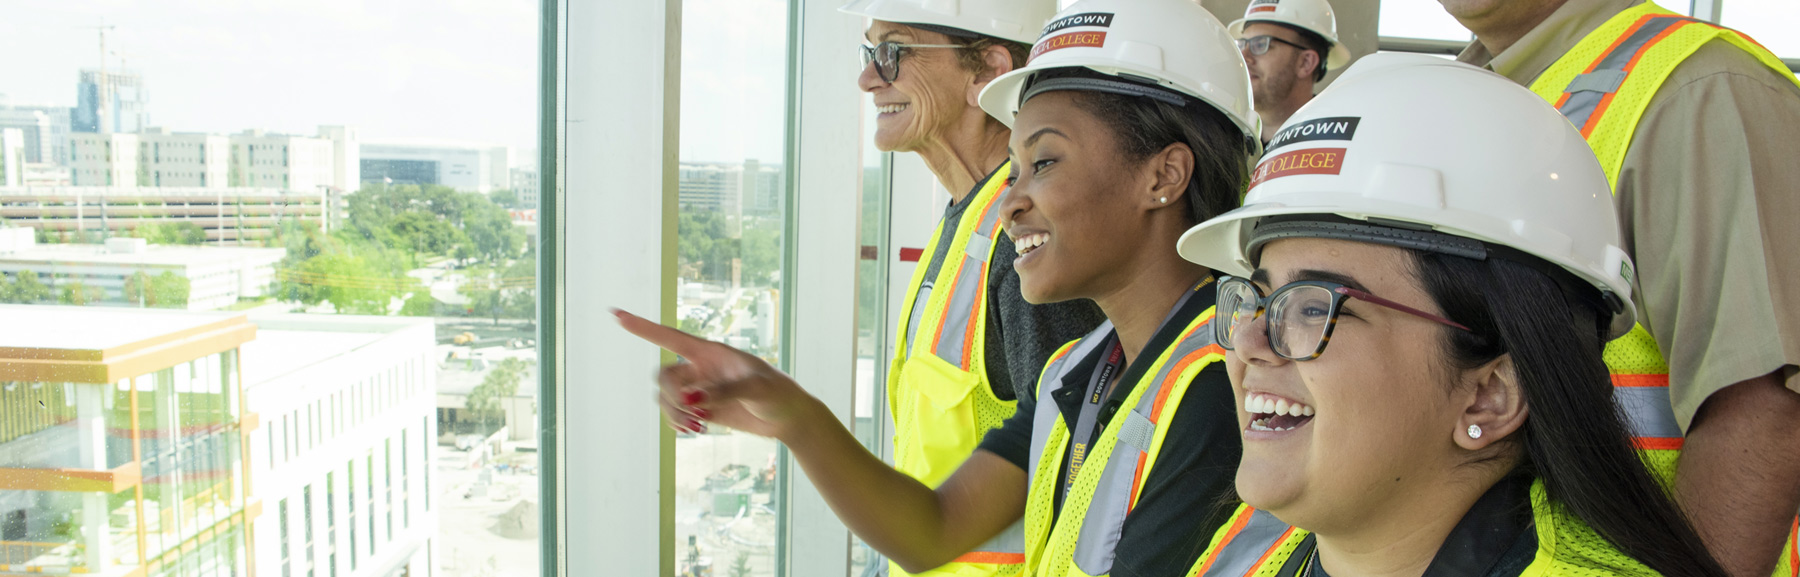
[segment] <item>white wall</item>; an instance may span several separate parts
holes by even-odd
[[[331,551],[335,550],[338,576],[384,576],[399,566],[412,565],[412,575],[430,575],[426,546],[436,532],[438,503],[427,505],[438,481],[430,478],[436,439],[434,370],[430,357],[434,326],[429,320],[370,317],[302,317],[278,315],[270,318],[251,317],[263,334],[298,329],[344,332],[390,331],[385,336],[261,383],[246,383],[246,400],[250,411],[259,414],[261,426],[250,435],[251,497],[262,501],[264,513],[255,521],[254,548],[260,575],[282,575],[280,505],[285,498],[288,509],[288,556],[296,575],[306,575],[305,523],[311,523],[315,544],[314,575],[330,575]],[[351,523],[349,499],[353,482],[356,493],[355,570],[351,570]],[[394,492],[392,532],[388,524],[388,480],[405,490]],[[245,358],[247,376],[263,358],[253,349]],[[374,515],[375,552],[370,553],[370,515]],[[312,487],[311,512],[304,510],[306,487]],[[368,464],[374,461],[374,486],[369,485]],[[318,353],[288,350],[278,354],[309,355]],[[368,507],[371,487],[374,491],[374,508]],[[335,519],[335,533],[327,522]]]

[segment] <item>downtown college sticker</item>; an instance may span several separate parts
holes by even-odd
[[[1264,182],[1282,177],[1300,175],[1340,174],[1343,165],[1346,148],[1311,148],[1286,152],[1275,156],[1266,156],[1253,173],[1249,188],[1253,189]],[[1361,117],[1328,117],[1310,120],[1284,128],[1270,140],[1265,150],[1265,156],[1280,148],[1303,142],[1324,141],[1351,141]]]
[[[1071,28],[1108,28],[1113,21],[1114,13],[1082,13],[1072,15],[1052,21],[1045,26],[1038,42],[1033,47],[1028,58],[1028,62],[1045,53],[1066,48],[1083,47],[1100,47],[1104,45],[1107,32],[1087,30],[1070,32],[1053,36],[1056,32]]]

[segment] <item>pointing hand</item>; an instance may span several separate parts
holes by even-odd
[[[686,431],[700,431],[704,422],[713,422],[761,436],[783,439],[808,420],[807,415],[820,415],[827,420],[835,417],[789,377],[757,357],[723,344],[706,340],[616,309],[614,313],[623,328],[634,335],[680,356],[683,361],[663,367],[658,374],[659,389],[658,404],[674,429]]]

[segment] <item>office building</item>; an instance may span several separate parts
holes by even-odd
[[[275,265],[287,254],[284,248],[264,248],[148,245],[142,238],[111,238],[104,244],[37,244],[28,229],[0,227],[0,272],[14,278],[23,271],[33,271],[41,283],[51,288],[54,297],[76,300],[68,291],[83,291],[76,304],[172,308],[200,311],[221,309],[236,304],[240,299],[266,296],[275,281]],[[175,286],[187,285],[183,291],[160,277],[166,273],[179,280]]]
[[[52,106],[19,104],[0,96],[0,129],[16,128],[24,132],[27,162],[37,163],[62,164],[68,161],[68,137],[70,130],[70,108],[65,106]]]
[[[337,190],[346,193],[354,192],[360,188],[362,181],[360,175],[361,159],[360,144],[356,130],[352,127],[339,125],[319,126],[319,137],[333,141],[333,153],[332,162],[334,171],[331,186]]]
[[[77,132],[70,135],[70,167],[72,171],[72,179],[75,186],[134,188],[148,183],[140,181],[138,168],[139,134]]]
[[[333,163],[338,154],[336,143],[327,138],[269,133],[262,130],[249,130],[229,136],[231,148],[229,186],[271,188],[290,190],[325,190],[337,185],[338,170]]]
[[[72,171],[69,167],[50,163],[40,163],[26,162],[24,166],[23,178],[21,185],[27,187],[64,187],[73,185]]]
[[[150,126],[147,91],[143,78],[139,73],[128,71],[103,71],[83,68],[80,72],[77,87],[77,106],[71,110],[71,131],[89,133],[136,133]]]
[[[702,212],[721,212],[734,216],[779,216],[783,189],[781,172],[778,168],[762,165],[753,158],[742,163],[684,163],[679,166],[679,202],[682,210]]]
[[[363,141],[360,146],[360,176],[363,182],[391,184],[425,184],[446,186],[460,191],[486,193],[511,187],[513,153],[510,147],[431,140]]]
[[[17,128],[0,128],[0,186],[22,186],[25,179],[25,167],[27,160],[25,149],[25,136],[23,131]]]
[[[245,395],[249,411],[261,415],[263,426],[249,436],[252,456],[248,464],[266,513],[255,520],[251,549],[261,575],[368,577],[437,574],[431,564],[439,504],[433,504],[432,457],[437,441],[434,405],[433,321],[421,318],[251,314],[259,338],[243,347]]]
[[[535,169],[525,168],[512,168],[511,173],[511,189],[515,194],[518,200],[519,208],[534,209],[538,208],[539,198],[539,178],[538,173]]]
[[[137,135],[139,144],[137,172],[141,174],[140,180],[145,186],[160,187],[226,188],[229,180],[231,151],[230,141],[227,136],[202,133],[173,133],[164,128],[150,128]]]
[[[264,503],[251,496],[254,485],[244,465],[252,457],[243,435],[259,429],[257,415],[244,411],[239,376],[239,348],[256,337],[256,328],[241,314],[84,307],[0,305],[0,316],[8,328],[0,333],[0,415],[0,525],[0,574],[79,574],[109,576],[254,575],[256,563],[245,552]]]
[[[315,230],[335,230],[336,216],[330,208],[339,194],[326,188],[288,190],[265,188],[200,188],[196,187],[128,188],[96,186],[31,186],[23,187],[0,187],[0,216],[10,225],[39,229],[50,242],[71,242],[96,241],[113,236],[123,236],[146,224],[192,223],[202,229],[207,244],[258,246],[283,226],[295,226]]]

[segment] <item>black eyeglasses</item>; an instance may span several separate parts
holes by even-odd
[[[1465,331],[1472,330],[1453,321],[1340,284],[1324,281],[1298,281],[1282,286],[1266,297],[1255,284],[1246,279],[1228,276],[1220,280],[1217,290],[1216,316],[1213,322],[1216,340],[1224,349],[1235,350],[1234,338],[1266,311],[1270,314],[1265,331],[1270,348],[1281,357],[1296,361],[1311,361],[1322,355],[1338,320],[1342,303],[1351,297]]]
[[[1311,50],[1305,46],[1268,35],[1262,35],[1246,38],[1240,38],[1235,41],[1240,51],[1256,56],[1266,55],[1271,46],[1271,42],[1277,42],[1288,45],[1302,51]]]
[[[884,82],[891,83],[897,79],[899,68],[900,57],[912,49],[921,48],[961,48],[961,45],[949,44],[908,44],[888,41],[872,46],[862,44],[862,63],[865,68],[873,63],[879,76]]]

